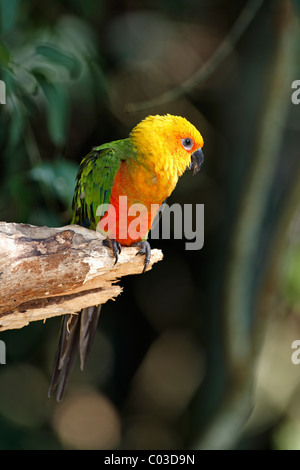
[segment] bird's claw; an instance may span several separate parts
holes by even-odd
[[[115,261],[114,266],[118,261],[118,256],[121,252],[121,246],[119,242],[113,239],[111,239],[107,237],[104,241],[103,239],[103,245],[108,247],[112,249],[113,254],[115,258]]]
[[[151,255],[151,249],[150,245],[148,241],[140,241],[133,244],[133,246],[140,247],[140,250],[135,254],[138,255],[145,255],[144,265],[143,272],[144,273],[146,269],[149,264]]]

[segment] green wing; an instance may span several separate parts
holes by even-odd
[[[77,176],[77,181],[72,205],[73,213],[72,224],[77,224],[95,230],[98,223],[105,211],[99,211],[98,207],[104,204],[109,204],[115,177],[122,161],[132,157],[132,148],[128,139],[117,141],[94,148],[82,161]]]

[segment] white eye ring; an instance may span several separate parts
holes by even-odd
[[[185,139],[181,139],[182,145],[185,150],[191,150],[194,144],[193,140],[190,138],[183,138]]]

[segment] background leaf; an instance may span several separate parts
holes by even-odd
[[[0,43],[0,65],[5,66],[7,66],[9,63],[11,59],[10,53],[6,46],[1,42]]]
[[[17,18],[19,5],[19,0],[0,0],[0,9],[1,29],[2,33],[4,33],[10,31],[14,26]]]
[[[46,99],[46,111],[49,133],[54,143],[59,146],[64,144],[67,136],[67,129],[69,110],[69,102],[66,90],[60,83],[53,84],[49,82],[43,77],[40,75],[38,79]]]
[[[58,160],[54,162],[44,162],[30,170],[29,173],[30,178],[42,184],[49,195],[58,199],[64,204],[66,208],[71,207],[75,184],[75,180],[78,169],[77,164],[63,160]]]
[[[50,45],[40,45],[36,47],[36,54],[40,55],[44,57],[49,60],[53,64],[62,66],[68,70],[72,79],[78,78],[81,72],[82,68],[79,60],[75,57],[64,53],[58,49]]]

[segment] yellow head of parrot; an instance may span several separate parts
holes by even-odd
[[[199,171],[203,161],[203,157],[202,148],[204,143],[200,132],[186,119],[180,116],[168,115],[160,115],[148,116],[137,125],[131,132],[130,137],[137,150],[137,154],[141,156],[142,162],[148,167],[153,169],[156,173],[163,172],[174,179],[178,179],[184,172],[187,168],[194,170],[194,174]]]

